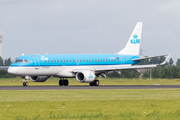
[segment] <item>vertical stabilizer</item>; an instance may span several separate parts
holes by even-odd
[[[133,55],[139,55],[139,52],[141,40],[142,27],[143,23],[142,22],[138,22],[135,27],[126,45],[124,49],[123,49],[119,52],[116,54],[120,54]]]

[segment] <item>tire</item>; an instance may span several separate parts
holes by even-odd
[[[28,86],[28,82],[23,82],[23,86]]]
[[[27,83],[23,82],[23,86],[26,86],[26,84]]]
[[[68,80],[64,80],[64,86],[68,86],[69,82]]]
[[[88,84],[91,86],[94,86],[94,81]]]
[[[63,80],[59,80],[59,86],[63,86]]]
[[[99,80],[95,80],[94,82],[95,86],[99,86]]]

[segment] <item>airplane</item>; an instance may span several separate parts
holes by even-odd
[[[46,55],[48,54],[36,55],[37,54],[29,55],[23,55],[19,57],[10,65],[8,69],[8,73],[15,75],[20,76],[24,78],[23,86],[28,86],[28,82],[27,80],[29,79],[34,82],[44,82],[51,76],[60,78],[59,82],[59,86],[68,86],[69,82],[66,78],[76,78],[77,81],[83,83],[89,83],[90,86],[99,86],[99,80],[96,79],[101,76],[105,78],[107,74],[114,72],[121,74],[119,70],[133,69],[137,70],[143,68],[148,68],[155,67],[159,65],[164,65],[170,56],[170,54],[161,55],[149,57],[144,57],[139,55],[140,46],[141,40],[142,27],[143,23],[142,22],[138,22],[135,27],[124,49],[123,49],[116,54],[68,54],[70,55],[62,54],[54,54]],[[142,60],[157,57],[161,57],[159,56],[167,56],[165,60],[165,61],[160,64],[144,65],[135,65],[138,63]]]

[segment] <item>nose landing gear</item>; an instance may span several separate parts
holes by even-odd
[[[23,82],[23,86],[28,86],[28,82]]]
[[[24,79],[23,86],[28,86],[28,82],[27,79],[29,79],[29,76],[25,76]]]
[[[28,83],[26,79],[25,80],[23,83],[23,86],[28,86]]]

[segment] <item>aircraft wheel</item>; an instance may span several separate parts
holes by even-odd
[[[94,83],[95,86],[99,86],[99,80],[95,80]]]
[[[59,86],[63,86],[63,80],[59,80]]]
[[[68,80],[64,80],[63,84],[64,82],[64,86],[68,86],[69,82]]]
[[[88,84],[91,86],[94,86],[94,81]]]
[[[28,82],[23,82],[23,86],[28,86]]]

